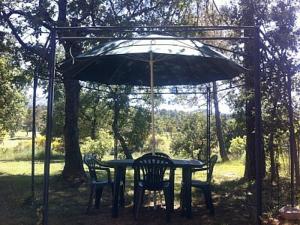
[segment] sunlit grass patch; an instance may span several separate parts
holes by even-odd
[[[243,177],[244,173],[244,162],[239,160],[232,160],[227,162],[221,163],[217,163],[215,166],[213,175],[213,179],[215,183],[219,183],[223,181],[239,179]]]
[[[1,161],[0,166],[0,174],[9,175],[26,175],[26,176],[31,174],[31,161]],[[64,163],[62,161],[58,162],[52,162],[50,165],[50,174],[53,175],[59,174],[62,171]],[[35,165],[35,174],[38,175],[43,175],[44,169],[44,163],[42,162],[36,162]]]

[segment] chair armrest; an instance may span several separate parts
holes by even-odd
[[[112,182],[111,177],[111,173],[109,168],[104,166],[102,166],[99,162],[98,166],[95,166],[95,170],[99,170],[106,171],[107,175],[107,178],[109,182]]]
[[[208,167],[206,166],[199,168],[194,168],[191,170],[193,174],[195,172],[204,171],[208,169]]]

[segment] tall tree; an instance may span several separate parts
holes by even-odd
[[[216,82],[213,82],[213,96],[214,102],[215,114],[216,132],[219,144],[220,154],[222,161],[227,161],[229,160],[226,149],[225,150],[225,145],[223,136],[221,118],[219,109],[218,92],[217,86]]]

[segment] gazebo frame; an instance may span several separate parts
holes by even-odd
[[[132,37],[96,36],[92,36],[88,37],[84,36],[58,36],[58,32],[69,31],[80,31],[86,34],[97,33],[111,33],[115,34],[134,33],[148,33],[152,32],[169,33],[182,33],[183,37],[175,38],[178,40],[184,39],[199,40],[225,40],[248,41],[252,41],[254,47],[252,56],[253,58],[253,64],[255,96],[255,145],[256,167],[256,178],[255,182],[256,190],[256,218],[257,224],[261,223],[260,218],[262,214],[262,170],[263,148],[262,127],[261,104],[261,91],[260,58],[260,31],[258,27],[252,26],[138,26],[134,27],[114,26],[97,26],[93,27],[53,27],[50,34],[50,42],[49,44],[50,58],[48,62],[48,89],[47,112],[46,135],[44,171],[43,202],[43,225],[48,225],[48,210],[50,157],[52,134],[53,108],[54,86],[54,81],[56,70],[56,44],[57,40],[73,40],[77,41],[98,40],[114,40],[123,39],[121,40],[146,39],[139,37]],[[203,36],[199,35],[196,37],[188,37],[192,32],[219,31],[238,31],[242,32],[246,30],[251,32],[250,36],[241,37]],[[34,176],[34,163],[32,163],[32,176]],[[31,182],[34,182],[33,177]],[[33,155],[34,153],[34,146],[33,148]],[[34,190],[32,186],[32,191]]]

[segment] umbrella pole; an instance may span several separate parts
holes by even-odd
[[[152,153],[154,156],[155,152],[155,138],[154,121],[154,93],[153,89],[154,87],[153,70],[154,63],[153,58],[153,54],[154,53],[150,52],[150,59],[149,63],[150,67],[150,77],[151,95],[151,120],[152,138]]]
[[[154,121],[154,86],[153,71],[154,63],[153,58],[153,54],[154,53],[150,52],[150,59],[149,63],[150,67],[150,76],[151,100],[151,116],[152,140],[152,155],[155,155],[155,138]],[[154,191],[153,197],[154,205],[154,209],[156,209],[157,205],[156,201],[157,199],[156,195],[156,191]]]

